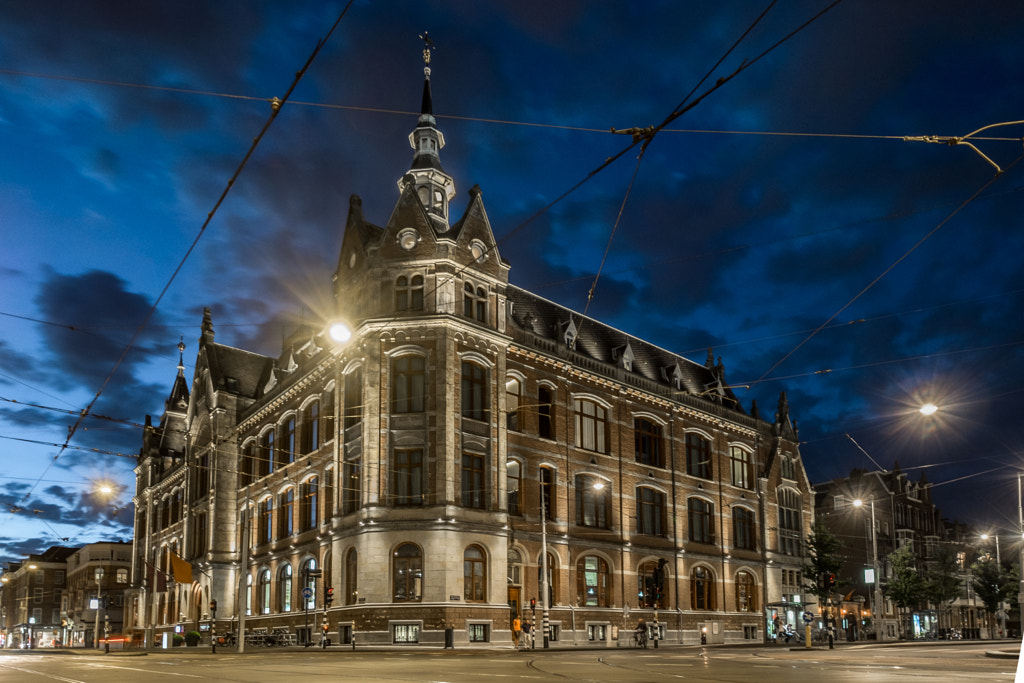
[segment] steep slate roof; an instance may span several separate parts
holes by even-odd
[[[215,388],[247,398],[254,399],[258,396],[261,379],[273,364],[273,359],[256,353],[220,344],[206,344],[207,355],[212,381]],[[229,386],[229,379],[237,382],[237,386]]]
[[[571,321],[577,331],[574,353],[605,365],[621,367],[620,358],[627,344],[634,357],[632,368],[626,375],[637,375],[663,386],[667,393],[675,390],[673,376],[678,366],[682,391],[691,394],[701,394],[714,401],[717,397],[716,387],[722,384],[723,405],[746,415],[738,400],[725,381],[721,364],[714,366],[709,355],[709,363],[702,365],[592,319],[513,285],[509,285],[506,294],[511,306],[511,318],[514,325],[529,334],[513,334],[516,340],[530,345],[537,337],[550,341],[564,353],[573,353],[566,347],[564,334]],[[613,374],[609,366],[607,374]],[[549,350],[533,344],[542,350]]]

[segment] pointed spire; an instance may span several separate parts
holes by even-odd
[[[204,307],[203,319],[201,329],[202,330],[200,340],[200,344],[213,343],[215,334],[213,329],[211,309],[208,307]]]
[[[177,367],[179,376],[184,377],[184,368],[183,353],[186,347],[183,341],[183,334],[180,338],[179,343],[177,347],[179,351],[179,363]]]
[[[398,182],[399,190],[412,189],[429,215],[437,231],[443,233],[449,229],[449,202],[455,195],[454,180],[446,173],[441,165],[439,152],[445,145],[444,135],[437,128],[432,109],[431,74],[430,64],[432,51],[435,46],[426,31],[420,38],[424,41],[423,57],[424,63],[424,83],[420,115],[417,125],[409,137],[410,146],[415,150],[411,168]]]

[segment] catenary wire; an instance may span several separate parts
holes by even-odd
[[[349,0],[323,39],[319,40],[306,62],[296,74],[292,82],[282,98],[273,100],[270,114],[210,211],[193,241],[135,332],[132,338],[91,400],[82,411],[81,416],[69,429],[67,437],[61,450],[46,467],[41,476],[45,474],[69,444],[82,421],[99,398],[156,310],[165,295],[195,248],[220,207],[266,133],[320,51],[345,16],[354,1]],[[26,501],[36,487],[35,483],[26,493],[24,498]]]

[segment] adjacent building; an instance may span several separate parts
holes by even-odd
[[[46,648],[62,645],[66,641],[61,618],[61,607],[67,588],[65,559],[74,552],[73,548],[54,546],[42,553],[29,555],[24,561],[7,563],[0,578],[0,629],[2,633],[3,647],[19,649]]]
[[[546,602],[552,646],[616,643],[619,631],[645,622],[651,635],[677,643],[763,641],[775,615],[795,623],[804,607],[800,576],[814,502],[785,393],[769,418],[742,406],[727,381],[722,360],[691,361],[509,283],[511,266],[499,253],[479,187],[473,187],[461,218],[451,220],[456,183],[440,164],[445,138],[436,126],[427,68],[419,121],[408,138],[414,150],[412,165],[398,180],[399,197],[390,218],[380,227],[364,218],[360,198],[352,196],[333,283],[340,329],[329,320],[294,331],[275,358],[217,343],[211,310],[203,315],[194,373],[186,379],[183,356],[161,417],[148,421],[137,467],[135,538],[129,624],[150,645],[167,632],[189,630],[304,643],[325,626],[334,642],[511,645],[513,617],[542,626]]]
[[[840,636],[852,640],[871,638],[890,639],[943,637],[952,629],[967,636],[990,637],[984,607],[974,594],[970,565],[976,557],[977,533],[963,526],[943,520],[932,499],[931,486],[924,474],[915,482],[895,463],[891,471],[852,470],[849,476],[816,485],[816,513],[844,543],[846,563],[840,574],[837,587],[841,600]],[[884,598],[876,605],[874,584],[870,583],[877,558],[878,580],[884,589],[893,575],[888,556],[905,545],[913,549],[918,569],[923,573],[946,552],[956,559],[962,589],[961,596],[948,605],[929,604],[900,615],[890,599]],[[864,503],[856,507],[854,500]]]

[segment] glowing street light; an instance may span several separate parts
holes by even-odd
[[[352,335],[351,329],[345,324],[341,322],[335,322],[329,325],[328,331],[330,338],[336,343],[343,344],[349,341]]]
[[[936,405],[932,403],[926,403],[919,408],[919,411],[922,415],[927,416],[933,415],[939,409]]]

